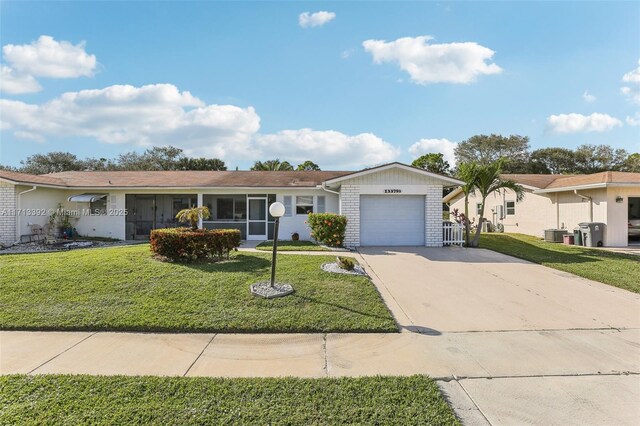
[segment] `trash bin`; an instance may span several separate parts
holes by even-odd
[[[574,244],[577,245],[581,246],[583,244],[582,239],[582,234],[580,228],[575,228],[574,231]]]
[[[582,233],[582,245],[589,247],[602,247],[603,245],[605,224],[596,222],[584,222],[579,224],[581,235]]]
[[[563,236],[563,244],[570,245],[574,245],[574,235],[572,234],[567,234]]]

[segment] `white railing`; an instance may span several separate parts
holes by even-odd
[[[464,227],[462,224],[454,223],[443,223],[443,245],[446,246],[453,245],[457,245],[462,246],[464,243]]]

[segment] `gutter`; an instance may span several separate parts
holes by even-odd
[[[584,200],[589,200],[589,222],[593,222],[593,201],[592,197],[587,196],[580,194],[579,194],[577,190],[574,190],[573,193]]]
[[[319,187],[326,192],[334,194],[338,196],[339,209],[339,213],[342,214],[342,206],[341,202],[342,202],[340,195],[340,193],[336,191],[330,190],[325,187],[325,182],[322,182],[320,186]]]
[[[16,222],[17,240],[13,244],[17,244],[21,242],[20,234],[19,234],[21,230],[21,223],[20,218],[21,220],[20,209],[20,203],[21,197],[22,195],[36,190],[38,186],[34,185],[33,186],[32,188],[21,192],[17,194],[16,199]]]

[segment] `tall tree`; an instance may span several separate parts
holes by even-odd
[[[471,162],[475,162],[481,165],[485,165],[490,164],[502,158],[509,160],[503,164],[503,172],[508,173],[526,173],[528,168],[529,152],[529,138],[525,136],[515,135],[511,135],[507,137],[496,134],[489,135],[475,135],[457,145],[454,152],[458,164]]]
[[[502,189],[507,189],[513,191],[516,195],[516,201],[521,201],[525,195],[522,186],[511,180],[505,180],[500,177],[505,161],[504,159],[500,159],[492,163],[479,166],[473,176],[473,182],[474,190],[478,192],[481,199],[480,214],[475,235],[471,244],[472,247],[478,247],[484,219],[484,215],[485,205],[487,197],[493,193]]]
[[[130,152],[119,155],[117,161],[119,169],[126,170],[161,171],[162,170],[176,170],[178,167],[178,162],[184,157],[182,149],[170,145],[165,147],[155,147],[148,149],[142,153]]]
[[[532,151],[530,158],[529,173],[552,174],[569,174],[575,172],[576,160],[574,151],[564,148],[543,148]]]
[[[263,162],[257,160],[251,168],[251,170],[258,171],[293,171],[294,169],[290,163],[286,161],[282,162],[278,159],[273,160],[268,160]]]
[[[298,171],[319,171],[321,170],[319,166],[311,160],[308,160],[298,165],[296,169]]]
[[[226,164],[222,160],[215,158],[203,158],[205,157],[195,158],[185,157],[177,160],[177,169],[182,170],[197,170],[220,171],[226,171],[227,169]]]
[[[628,156],[627,150],[622,149],[615,149],[608,145],[594,145],[584,144],[575,149],[576,172],[588,174],[611,170],[619,170],[623,167]]]
[[[457,173],[457,177],[465,183],[460,187],[464,195],[464,211],[463,224],[465,227],[465,244],[468,248],[470,245],[470,228],[471,224],[469,220],[468,201],[470,195],[474,194],[475,186],[479,167],[477,163],[473,162],[463,163],[458,164]]]
[[[439,153],[429,153],[424,155],[423,155],[413,161],[411,165],[414,167],[420,168],[426,170],[430,172],[444,175],[448,175],[450,172],[450,164],[444,159],[443,154]]]
[[[77,156],[68,152],[50,152],[45,154],[37,154],[27,157],[27,159],[21,162],[22,167],[18,170],[24,173],[35,174],[43,174],[67,171],[79,171],[84,169],[83,161],[77,158]]]
[[[629,155],[621,168],[621,171],[629,172],[640,173],[640,153],[634,153]]]

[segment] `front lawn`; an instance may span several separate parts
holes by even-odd
[[[200,332],[396,332],[397,326],[373,284],[367,278],[332,274],[322,271],[319,266],[325,262],[334,261],[334,257],[295,255],[281,255],[278,259],[278,280],[293,284],[296,291],[293,295],[279,299],[267,300],[250,295],[249,286],[254,282],[268,280],[270,275],[270,253],[233,253],[231,260],[218,263],[182,264],[166,263],[153,259],[147,244],[133,246],[78,250],[65,252],[19,255],[5,255],[0,258],[0,329],[156,331]]]
[[[633,292],[640,293],[640,257],[584,247],[545,242],[539,238],[521,234],[506,234],[492,233],[490,234],[482,234],[480,240],[480,247],[521,258],[529,261],[574,274],[582,277],[628,290]]]
[[[278,241],[278,251],[331,251],[327,248],[319,245],[311,241],[301,241],[286,240],[282,241]],[[273,245],[273,241],[264,241],[256,246],[256,249],[264,251],[272,251]]]
[[[460,425],[452,411],[443,398],[435,382],[426,376],[349,378],[333,379],[258,378],[246,379],[92,376],[45,375],[35,376],[13,375],[0,377],[0,424],[156,424],[160,425],[213,424],[301,424],[401,424]]]

